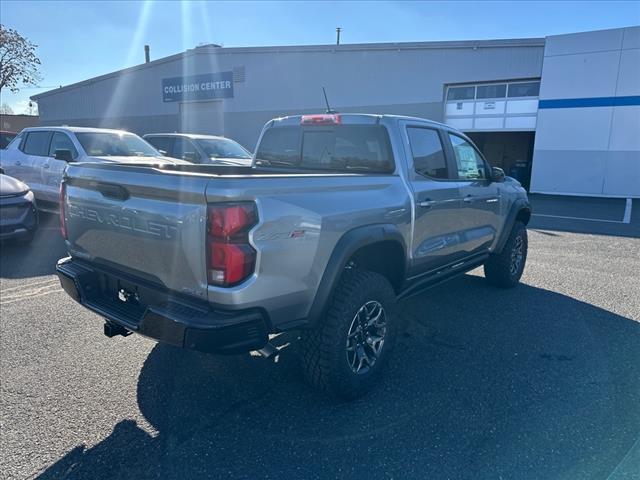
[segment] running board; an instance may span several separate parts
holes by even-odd
[[[427,290],[476,268],[484,264],[489,257],[489,254],[483,254],[465,261],[461,261],[428,274],[424,277],[404,290],[398,295],[397,299],[405,299]]]

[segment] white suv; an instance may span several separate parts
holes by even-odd
[[[164,163],[185,163],[177,160],[164,157],[151,145],[136,135],[125,131],[79,127],[34,127],[24,129],[0,154],[0,164],[6,174],[16,178],[28,184],[36,198],[40,209],[57,211],[58,204],[59,188],[66,165],[70,162],[103,162],[159,164]]]

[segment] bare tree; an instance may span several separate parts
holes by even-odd
[[[22,86],[29,85],[35,85],[41,79],[38,68],[41,63],[35,52],[36,45],[20,35],[17,31],[6,27],[0,24],[0,93],[5,86],[12,92],[18,92]]]
[[[10,115],[14,114],[14,112],[12,108],[6,103],[2,103],[2,105],[0,105],[0,114],[6,115]]]

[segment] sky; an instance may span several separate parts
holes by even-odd
[[[333,2],[325,1],[303,2],[290,1],[232,2],[128,1],[44,1],[2,0],[0,7],[0,22],[6,27],[15,29],[37,45],[37,53],[42,63],[41,72],[42,80],[37,88],[25,88],[15,95],[2,89],[0,103],[9,105],[15,113],[26,113],[30,96],[52,89],[144,62],[144,44],[150,44],[152,60],[190,49],[200,44],[215,43],[228,47],[245,46],[328,44],[335,43],[336,27],[342,27],[341,43],[433,41],[541,37],[557,34],[640,25],[640,1],[572,1],[424,2],[356,1]]]

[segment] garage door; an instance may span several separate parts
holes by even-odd
[[[481,131],[535,131],[540,81],[535,79],[525,81],[517,81],[454,85],[449,85],[446,92],[445,109],[445,123],[466,132]]]

